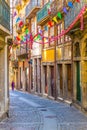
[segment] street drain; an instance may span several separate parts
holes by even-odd
[[[57,116],[49,115],[51,116],[47,116],[44,118],[52,118],[50,119],[54,118],[57,118]]]
[[[47,109],[40,109],[40,111],[47,111]]]

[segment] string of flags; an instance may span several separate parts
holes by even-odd
[[[53,17],[52,21],[50,21],[48,22],[48,26],[51,27],[54,25],[53,22],[58,23],[58,19],[62,19],[62,13],[60,12],[58,12],[56,16]],[[48,14],[50,15],[52,10],[51,9],[51,4],[49,2],[47,5]],[[71,1],[69,1],[67,5],[68,5],[68,7],[73,8],[73,2]],[[64,5],[63,9],[62,9],[65,14],[69,13],[68,12],[67,7],[65,7]],[[80,0],[76,0],[76,2],[80,3]]]
[[[43,40],[47,42],[45,43],[48,43],[50,39],[50,42],[54,41],[66,33],[69,29],[66,31],[67,30],[63,30],[62,34],[59,35],[61,36],[51,37],[51,38],[43,36],[42,34],[42,30],[39,30],[37,34],[34,36],[30,33],[29,34],[29,29],[27,29],[29,28],[25,29],[24,33],[25,34],[20,37],[18,36],[17,35],[15,39],[19,41],[20,41],[21,45],[22,43],[26,43],[28,41],[29,42],[30,41],[32,43],[34,41],[38,43],[42,44],[41,40],[43,39]],[[58,19],[62,19],[62,15],[61,12],[58,12],[56,16],[54,17],[53,17],[52,21],[49,21],[48,23],[48,27],[52,27],[54,24],[54,22],[58,23]],[[19,16],[16,20],[16,22],[19,22],[20,20],[20,25],[21,27],[23,23],[22,22]],[[71,8],[73,8],[73,4],[70,0],[70,2],[68,2],[68,6]],[[68,11],[66,7],[63,7],[63,11],[66,15],[68,12]],[[50,5],[50,3],[47,7],[48,10],[50,7],[50,12],[51,10]],[[76,2],[80,2],[80,0],[76,0]],[[81,26],[81,29],[83,29],[83,26]],[[47,25],[45,28],[47,29]]]

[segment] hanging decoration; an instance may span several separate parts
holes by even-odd
[[[24,21],[20,21],[19,23],[19,27],[22,27],[24,23],[22,22]]]
[[[36,34],[34,37],[31,32],[29,35],[29,30],[27,29],[23,32],[25,32],[26,36],[22,36],[21,39],[21,41],[22,43],[26,41],[27,38],[30,42],[31,49],[32,47],[33,42],[35,39],[35,42],[42,44],[43,42],[43,41],[41,42],[38,40],[42,40],[43,37],[43,39],[45,43],[43,44],[49,43],[49,38],[42,35],[42,30],[39,31],[39,34]],[[71,30],[69,29],[73,29],[72,28],[76,22],[80,19],[81,23],[81,29],[82,31],[84,27],[83,22],[83,13],[85,9],[86,11],[86,7],[84,7],[76,18],[71,24],[68,28],[62,31],[61,34],[60,34],[57,36],[53,36],[50,38],[50,42],[54,41],[58,39],[64,35]],[[52,27],[54,23],[55,21],[57,24],[57,21],[58,23],[57,18],[62,19],[62,15],[60,11],[59,13],[58,11],[57,16],[53,17],[52,21],[49,21],[48,24],[49,27]],[[68,1],[68,5],[71,9],[73,7],[73,3],[70,1],[69,3]],[[63,12],[67,14],[68,12],[66,7],[64,7],[63,10]],[[19,42],[20,41],[20,37],[17,36],[16,38]],[[76,0],[76,2],[80,2],[80,0]],[[49,4],[47,8],[51,7],[50,6]],[[18,18],[17,21],[19,20]],[[53,20],[54,22],[52,22]]]
[[[52,21],[55,21],[53,22],[58,23],[56,15],[55,17],[53,17]]]
[[[65,8],[67,7],[63,7],[63,11],[66,15],[68,13],[67,9]]]
[[[16,38],[19,42],[20,41],[20,37],[18,36],[16,36]]]
[[[51,6],[49,2],[47,5],[47,8],[48,14],[51,14]]]
[[[80,3],[80,0],[76,0],[76,2]]]
[[[13,14],[13,19],[17,14],[16,10]]]
[[[29,30],[27,28],[25,31],[26,36],[29,32]]]
[[[62,18],[61,12],[58,12],[57,14],[58,18],[62,19],[60,18]]]
[[[73,4],[70,0],[68,3],[68,6],[71,8],[73,8]]]
[[[19,16],[16,20],[16,24],[17,23],[21,20]]]
[[[49,27],[52,27],[53,26],[53,22],[51,21],[49,21],[48,24]]]

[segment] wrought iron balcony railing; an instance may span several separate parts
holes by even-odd
[[[6,28],[6,29],[10,30],[10,8],[8,4],[3,0],[0,0],[0,24]]]
[[[48,2],[45,6],[44,4],[44,6],[41,10],[37,12],[37,22],[39,22],[47,16],[48,16],[47,4],[48,4]]]
[[[87,6],[87,0],[80,0],[80,2],[75,2],[73,5],[73,9],[72,7],[66,15],[65,16],[65,20],[64,18],[65,24],[65,28],[69,27],[69,25],[73,22],[80,12],[83,7],[86,6]]]
[[[38,0],[31,0],[27,6],[26,7],[25,12],[25,16],[28,17],[31,13],[32,11],[32,14],[37,12],[40,7],[41,0],[40,2],[40,0],[36,1]]]
[[[16,50],[16,55],[17,57],[21,57],[21,59],[25,57],[26,58],[28,54],[28,48],[27,44],[24,44],[20,46],[21,47]]]

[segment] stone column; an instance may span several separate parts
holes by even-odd
[[[5,93],[4,91],[5,95],[5,111],[8,111],[9,103],[9,75],[8,70],[9,70],[8,57],[8,45],[5,45],[4,56],[4,66],[5,64],[4,68],[5,72],[4,70],[4,79],[5,83],[4,81],[5,86],[4,84],[5,88]]]
[[[4,71],[5,67],[4,68],[5,62],[4,64],[5,60],[5,57],[4,59],[5,55],[4,50],[5,49],[0,50],[0,62],[1,60],[0,65],[0,110],[2,113],[5,109],[5,104],[4,106],[5,102],[4,99],[5,101],[5,77],[4,79],[5,73],[5,69]],[[7,76],[7,75],[6,74],[6,76]]]

